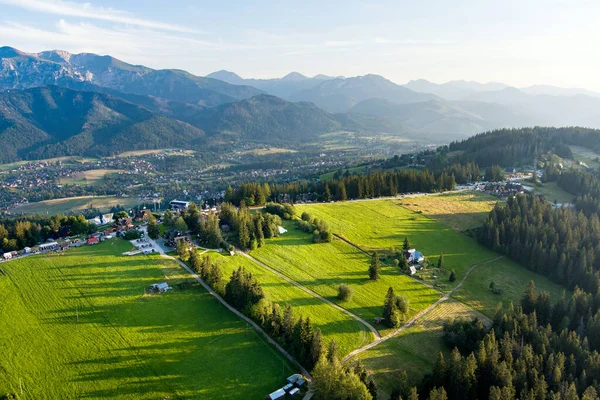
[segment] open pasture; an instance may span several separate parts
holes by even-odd
[[[469,230],[482,226],[489,213],[498,202],[498,198],[476,191],[468,191],[416,197],[412,198],[405,198],[394,203],[401,205],[415,212],[419,212],[449,227],[458,232]]]
[[[12,209],[11,212],[15,213],[51,215],[58,214],[67,214],[73,211],[80,211],[91,207],[100,209],[103,212],[107,212],[114,206],[120,205],[126,208],[132,207],[140,203],[137,197],[124,197],[102,196],[81,196],[76,197],[48,200],[21,205]]]
[[[89,170],[75,173],[69,177],[64,177],[60,179],[60,183],[63,184],[88,185],[92,185],[100,183],[104,181],[106,175],[115,174],[122,172],[122,170],[110,169],[97,169],[95,170]]]
[[[131,249],[128,242],[115,239],[99,245],[70,250],[66,253],[33,256],[2,264],[7,276],[0,276],[0,393],[20,392],[19,381],[24,389],[22,398],[39,399],[129,399],[238,398],[261,398],[281,385],[289,374],[295,371],[277,351],[265,342],[263,338],[192,281],[175,262],[155,256],[121,257],[121,252]],[[167,281],[174,289],[162,294],[144,294],[147,285]],[[190,287],[179,289],[177,283],[190,282]]]
[[[416,321],[413,325],[394,337],[362,353],[358,357],[372,375],[382,398],[387,399],[392,391],[397,387],[402,371],[406,371],[409,382],[414,385],[418,384],[426,373],[431,371],[440,352],[447,358],[451,350],[445,345],[442,337],[444,323],[451,319],[479,317],[487,324],[491,322],[484,316],[476,312],[458,301],[450,300],[441,303],[427,314]]]
[[[251,252],[254,257],[331,301],[335,302],[355,314],[370,322],[382,315],[384,299],[389,287],[393,287],[397,295],[402,295],[408,297],[411,316],[435,302],[441,296],[438,292],[412,279],[400,272],[398,268],[387,265],[382,265],[381,278],[377,281],[369,280],[368,269],[371,259],[353,246],[337,238],[330,243],[312,244],[312,236],[296,229],[293,223],[285,222],[284,224],[288,232],[277,238],[267,240],[266,245]],[[337,286],[343,283],[348,285],[355,291],[351,301],[341,301],[337,299]],[[381,325],[374,326],[384,333],[390,331]]]
[[[373,338],[371,333],[360,323],[349,316],[309,294],[247,258],[239,255],[233,256],[225,256],[212,252],[207,254],[221,266],[224,278],[228,282],[232,272],[239,267],[244,267],[246,271],[251,272],[261,285],[268,299],[279,304],[283,307],[287,304],[291,304],[295,316],[309,317],[314,327],[320,328],[327,341],[335,340],[339,347],[342,356],[357,348],[368,344]]]
[[[538,290],[549,292],[551,301],[555,302],[559,299],[564,289],[563,287],[551,281],[546,277],[535,273],[519,265],[505,257],[496,260],[488,263],[483,263],[475,268],[464,283],[452,296],[458,300],[492,318],[495,314],[497,305],[501,303],[506,308],[510,302],[518,304],[523,296],[527,284],[533,279]],[[491,282],[495,283],[495,288],[502,290],[502,294],[495,294],[490,287]]]
[[[457,285],[471,265],[496,257],[495,253],[479,245],[475,240],[456,232],[451,228],[424,215],[398,205],[414,199],[404,199],[402,200],[380,200],[307,205],[298,206],[299,213],[306,211],[313,217],[325,220],[333,232],[367,252],[378,251],[385,253],[391,248],[398,250],[402,248],[405,237],[409,239],[411,246],[422,252],[435,265],[440,254],[444,254],[445,271],[436,278],[431,274],[426,276],[426,281],[437,286],[442,290],[447,290]],[[448,270],[456,270],[457,280],[453,283],[447,282]]]

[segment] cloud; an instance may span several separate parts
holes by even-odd
[[[30,11],[57,15],[100,20],[153,29],[185,33],[200,33],[197,31],[186,27],[150,20],[137,18],[123,11],[110,8],[100,7],[95,6],[90,3],[78,3],[60,0],[0,0],[0,3],[20,7]]]

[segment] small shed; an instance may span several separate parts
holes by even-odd
[[[23,249],[25,254],[27,254],[31,253],[32,249],[29,247],[24,247],[24,249]]]
[[[300,390],[301,389],[295,388],[293,388],[288,394],[293,397],[294,396],[298,394]]]
[[[409,274],[410,275],[414,275],[417,271],[415,267],[414,266],[410,266],[408,270]]]
[[[269,395],[267,398],[269,400],[276,400],[285,398],[286,394],[286,392],[281,388],[270,394]]]
[[[165,282],[160,282],[162,283],[157,283],[150,286],[155,290],[156,290],[161,293],[163,293],[167,291],[173,289]]]
[[[7,252],[3,254],[3,258],[6,260],[8,260],[12,259],[13,256],[11,252]]]
[[[279,234],[283,234],[287,232],[287,230],[281,226],[278,226],[278,228]]]

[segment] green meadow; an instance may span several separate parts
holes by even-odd
[[[495,253],[479,245],[476,241],[425,215],[410,210],[398,204],[398,200],[378,200],[368,201],[298,206],[298,213],[306,211],[313,217],[326,220],[333,232],[366,252],[379,251],[386,252],[392,249],[401,249],[405,238],[409,239],[411,246],[422,252],[434,265],[439,256],[443,252],[445,270],[420,276],[424,281],[433,285],[443,291],[449,290],[457,284],[472,265],[496,257]],[[454,283],[447,282],[450,269],[456,271],[457,279]],[[401,202],[409,201],[413,199],[405,199]]]
[[[264,268],[247,258],[239,255],[231,256],[226,256],[211,252],[210,256],[221,266],[225,280],[229,281],[232,272],[239,267],[243,267],[253,275],[261,285],[267,298],[283,307],[287,304],[291,304],[295,316],[309,317],[314,326],[320,328],[327,341],[335,340],[339,346],[341,355],[345,355],[354,349],[367,344],[372,341],[373,337],[370,331],[359,322],[349,316],[293,285],[274,273]]]
[[[275,239],[267,240],[266,245],[251,252],[254,257],[331,301],[336,303],[369,322],[382,315],[384,298],[389,287],[393,287],[396,294],[406,296],[409,300],[410,316],[428,307],[441,296],[438,292],[412,279],[399,271],[399,269],[388,265],[382,265],[381,278],[377,281],[369,280],[368,269],[371,259],[356,248],[341,240],[335,239],[330,243],[312,244],[312,235],[296,229],[292,222],[283,223],[288,232]],[[354,290],[352,300],[343,302],[337,299],[337,287],[344,282]],[[384,333],[388,331],[384,326],[374,326]]]
[[[235,399],[262,398],[285,382],[285,377],[296,370],[260,336],[193,281],[175,262],[155,256],[123,257],[121,253],[131,248],[128,242],[115,239],[96,246],[70,250],[66,253],[33,256],[1,264],[5,275],[0,275],[0,393],[23,391],[22,399],[155,399],[212,398]],[[145,294],[146,286],[166,280],[175,289],[160,295]],[[191,284],[182,290],[177,286],[183,281]]]

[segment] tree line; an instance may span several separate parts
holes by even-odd
[[[75,216],[55,215],[50,217],[44,216],[35,216],[0,219],[0,248],[5,252],[23,249],[25,247],[29,247],[34,246],[49,239],[54,239],[67,236],[91,233],[96,232],[96,226],[90,223],[81,215]]]
[[[305,181],[284,184],[252,183],[243,184],[234,189],[230,187],[225,192],[225,201],[238,205],[243,201],[247,206],[261,206],[267,202],[286,203],[294,203],[300,201],[318,201],[325,202],[390,196],[394,196],[399,193],[416,192],[430,192],[450,190],[454,189],[456,182],[454,175],[445,171],[435,174],[427,170],[418,171],[412,170],[402,170],[398,171],[378,171],[363,175],[352,175],[344,176],[338,179]]]
[[[209,257],[200,255],[194,250],[189,259],[189,264],[199,276],[227,301],[231,305],[258,323],[270,336],[276,340],[294,356],[305,368],[310,369],[314,367],[320,358],[326,351],[326,344],[320,329],[313,327],[309,317],[297,316],[289,303],[284,308],[268,299],[261,286],[252,273],[241,267],[233,271],[228,282],[225,282],[220,266]]]
[[[575,127],[554,128],[540,127],[533,128],[507,129],[501,129],[479,134],[461,141],[453,142],[449,145],[449,151],[459,153],[457,158],[461,163],[474,162],[481,167],[486,167],[494,165],[513,166],[518,166],[529,163],[536,157],[551,151],[563,158],[572,158],[573,155],[569,145],[578,145],[600,152],[600,130]]]

